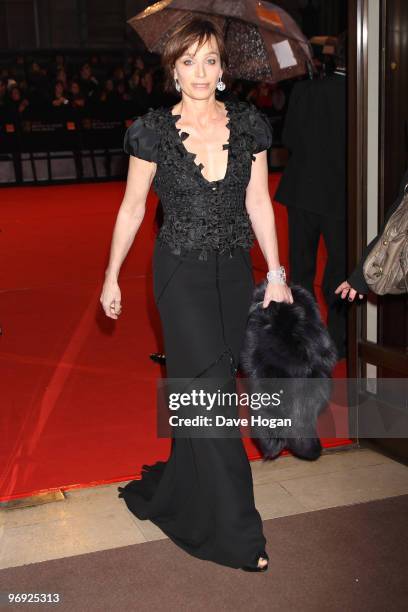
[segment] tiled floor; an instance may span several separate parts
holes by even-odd
[[[139,521],[127,509],[123,501],[117,498],[117,486],[122,483],[67,492],[65,500],[30,508],[0,511],[0,568],[15,566],[149,541],[166,537],[158,528],[148,521]],[[393,496],[408,494],[408,468],[372,450],[364,449],[325,452],[318,461],[310,463],[290,457],[282,457],[272,462],[251,462],[254,481],[256,504],[263,520],[336,506],[346,505]]]

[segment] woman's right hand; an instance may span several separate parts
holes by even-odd
[[[107,316],[114,319],[118,319],[118,317],[121,313],[121,292],[118,283],[114,280],[110,280],[106,279],[104,283],[102,293],[100,299],[103,309],[106,315]]]

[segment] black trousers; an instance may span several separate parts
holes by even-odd
[[[314,294],[313,283],[316,271],[317,253],[320,235],[323,234],[328,256],[323,278],[322,289],[328,309],[328,330],[337,348],[340,358],[345,357],[346,353],[347,325],[347,303],[334,293],[337,286],[347,277],[346,254],[346,221],[325,216],[303,209],[288,206],[290,277],[292,283],[298,283]]]
[[[236,568],[256,562],[266,543],[263,533],[261,517],[255,507],[251,469],[241,437],[173,438],[171,452],[167,461],[143,466],[142,479],[127,484],[121,494],[130,510],[140,519],[150,519],[181,548],[193,556]],[[229,254],[210,253],[208,260],[199,260],[196,252],[176,255],[156,241],[153,259],[153,279],[155,300],[160,314],[163,330],[167,377],[195,380],[198,386],[202,378],[230,381],[234,384],[254,284],[250,254],[239,247]]]

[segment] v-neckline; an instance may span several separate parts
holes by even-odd
[[[226,169],[223,178],[210,181],[201,173],[204,166],[201,162],[197,165],[194,161],[198,154],[188,151],[182,141],[191,135],[181,129],[183,128],[177,128],[176,124],[179,118],[181,118],[181,114],[172,114],[173,107],[168,108],[170,116],[173,121],[173,126],[176,133],[180,150],[183,151],[185,158],[190,160],[194,167],[197,174],[206,184],[210,185],[223,183],[226,180],[229,173],[232,156],[231,155],[231,150],[232,131],[233,127],[231,121],[231,108],[229,105],[228,100],[224,100],[224,105],[226,112],[227,121],[226,126],[229,131],[229,137],[227,143],[222,144],[223,150],[228,149]]]

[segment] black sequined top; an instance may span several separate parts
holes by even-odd
[[[239,245],[249,250],[253,244],[254,236],[245,204],[246,189],[251,175],[251,165],[255,154],[270,147],[272,142],[271,128],[265,116],[251,103],[225,99],[229,132],[229,141],[222,147],[229,150],[227,168],[224,178],[216,181],[208,181],[201,172],[203,165],[195,163],[196,154],[188,152],[183,143],[189,134],[178,129],[175,125],[181,115],[173,115],[171,108],[152,109],[134,121],[125,134],[124,147],[125,152],[148,161],[154,161],[157,165],[153,186],[162,203],[163,209],[163,223],[157,238],[160,244],[166,244],[174,254],[180,254],[183,249],[200,249],[199,259],[206,260],[208,251],[214,249],[222,253]]]

